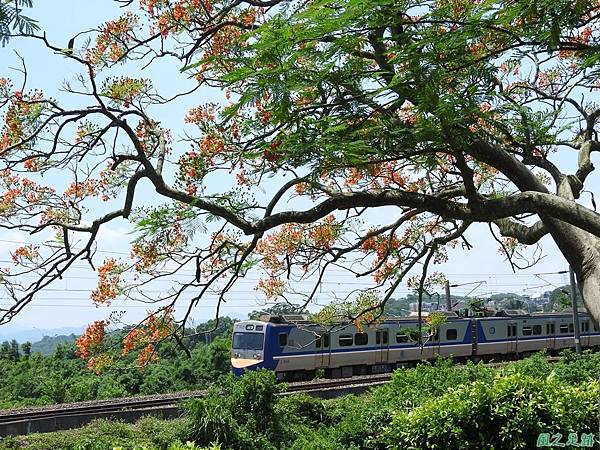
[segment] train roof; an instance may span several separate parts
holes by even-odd
[[[480,319],[529,317],[533,318],[556,317],[570,315],[571,311],[557,312],[538,312],[530,313],[522,309],[509,309],[494,311],[490,315],[473,317],[464,317],[460,316],[454,311],[450,311],[440,310],[435,312],[445,315],[448,320]],[[287,314],[283,315],[261,315],[259,321],[275,324],[315,325],[319,325],[319,323],[315,322],[306,314]],[[381,322],[414,321],[417,317],[416,313],[406,316],[385,316]],[[578,310],[580,315],[588,315],[588,311],[582,308]],[[426,318],[429,313],[423,311],[422,318]],[[344,321],[339,321],[338,324],[344,323]]]
[[[310,316],[303,314],[277,315],[270,315],[261,315],[260,320],[264,322],[268,322],[278,324],[309,324],[314,322],[310,320]]]

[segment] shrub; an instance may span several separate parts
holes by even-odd
[[[210,389],[207,397],[190,400],[185,404],[186,412],[191,424],[191,438],[200,445],[208,445],[215,440],[220,443],[226,448],[243,449],[266,448],[274,448],[270,441],[278,434],[280,425],[274,409],[277,401],[276,394],[279,389],[275,381],[275,376],[273,372],[263,370],[249,373],[238,379],[229,376]]]
[[[439,358],[433,364],[427,363],[418,364],[416,368],[407,370],[401,369],[396,371],[391,382],[374,391],[375,402],[379,403],[381,407],[390,410],[410,409],[433,397],[437,397],[446,393],[449,389],[476,381],[491,381],[496,373],[495,369],[485,365],[469,362],[464,365],[454,363],[451,359]]]
[[[297,434],[294,440],[289,443],[285,448],[287,450],[338,450],[342,449],[347,450],[352,450],[352,447],[343,447],[329,434],[328,429],[323,429],[318,432],[308,429],[302,432]]]
[[[38,450],[104,450],[116,447],[125,450],[140,450],[144,448],[150,450],[163,450],[187,441],[189,427],[188,422],[182,419],[170,420],[162,420],[152,417],[141,418],[136,424],[128,424],[116,421],[102,420],[95,421],[86,426],[79,429],[40,434],[34,434],[6,439],[0,441],[0,450],[15,450],[19,449]]]
[[[536,379],[522,374],[515,374],[504,377],[498,377],[490,385],[480,381],[451,390],[443,396],[429,400],[410,411],[401,411],[396,414],[392,422],[386,429],[382,441],[393,449],[477,449],[484,448],[507,449],[524,449],[535,448],[537,436],[542,432],[553,433],[559,432],[566,436],[569,432],[591,432],[596,426],[596,400],[599,392],[596,383],[587,383],[576,386],[564,385],[553,379]]]
[[[136,430],[134,425],[114,421],[102,420],[97,420],[82,428],[51,433],[37,434],[22,436],[0,443],[0,449],[57,450],[100,450],[111,449],[117,446],[121,446],[126,449],[136,446],[152,447],[152,442]]]
[[[321,425],[326,421],[327,413],[322,400],[303,394],[292,395],[287,396],[278,401],[275,412],[278,417],[286,417],[286,422],[291,421],[299,421],[310,426],[317,426]]]
[[[186,419],[164,420],[151,416],[147,416],[140,419],[135,426],[141,436],[146,436],[155,445],[160,449],[167,448],[172,442],[185,442],[191,440],[190,429],[190,422]]]
[[[381,432],[383,427],[391,420],[391,413],[389,407],[381,408],[372,396],[366,395],[360,396],[348,395],[332,401],[328,404],[327,409],[329,427],[326,434],[342,448],[356,448],[367,449],[374,448],[376,436]]]

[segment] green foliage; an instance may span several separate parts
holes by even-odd
[[[282,386],[276,384],[274,374],[268,371],[250,372],[237,380],[230,375],[211,387],[208,397],[187,401],[185,418],[169,422],[153,418],[145,418],[132,425],[101,421],[79,430],[7,439],[0,446],[0,450],[22,448],[69,448],[96,449],[122,446],[124,450],[144,445],[149,449],[196,449],[186,441],[196,442],[197,447],[220,445],[222,449],[279,449],[294,450],[373,449],[525,449],[534,448],[538,433],[593,432],[596,426],[598,389],[596,378],[600,370],[600,354],[586,352],[581,357],[567,351],[559,362],[550,364],[543,353],[496,369],[482,364],[456,364],[448,359],[440,359],[433,363],[396,371],[391,382],[359,397],[352,395],[326,401],[304,395],[276,396]]]
[[[243,449],[264,448],[272,448],[270,442],[275,436],[278,425],[277,417],[275,413],[276,399],[276,394],[280,389],[276,384],[275,375],[272,371],[263,370],[247,373],[238,380],[232,377],[228,377],[210,388],[209,395],[203,398],[194,399],[187,402],[186,407],[187,414],[191,422],[191,429],[192,439],[201,445],[207,445],[216,440],[227,448]]]
[[[84,427],[79,429],[9,438],[0,441],[0,450],[26,449],[31,450],[106,450],[110,449],[133,450],[221,450],[220,445],[213,443],[206,447],[200,447],[189,440],[189,423],[186,419],[162,420],[152,417],[145,417],[133,424],[127,424],[119,422],[104,420],[97,420]]]
[[[594,381],[575,386],[568,386],[551,379],[536,379],[531,376],[516,374],[494,379],[492,383],[477,381],[470,385],[463,385],[437,398],[433,398],[410,411],[399,411],[385,431],[383,439],[392,449],[476,449],[485,448],[510,449],[535,449],[537,435],[542,432],[555,433],[590,432],[596,429],[598,386]]]
[[[433,364],[419,364],[416,368],[408,370],[399,370],[395,372],[392,381],[379,389],[373,394],[377,403],[386,404],[394,410],[409,409],[419,405],[428,398],[443,395],[449,389],[464,384],[468,384],[477,380],[482,381],[491,381],[495,375],[495,370],[486,365],[469,362],[464,366],[453,363],[450,359],[439,359]]]
[[[260,310],[256,310],[251,312],[247,317],[251,320],[258,320],[261,315],[273,315],[298,314],[307,314],[310,312],[300,305],[296,305],[287,303],[279,303],[270,307]]]
[[[11,29],[20,33],[25,33],[30,34],[40,29],[36,21],[22,14],[20,10],[24,7],[33,7],[32,0],[2,0],[0,3],[0,42],[3,47],[8,43]]]
[[[65,343],[58,342],[53,353],[47,356],[35,352],[30,354],[31,347],[24,345],[20,348],[16,341],[0,344],[0,371],[3,381],[0,387],[0,408],[105,399],[141,394],[151,394],[204,388],[220,377],[230,373],[230,338],[233,321],[229,318],[220,318],[218,328],[205,335],[195,336],[186,342],[191,351],[191,359],[176,343],[164,342],[158,349],[160,360],[140,372],[133,357],[129,355],[121,360],[110,370],[98,375],[86,369],[85,362],[75,355],[71,338]],[[211,321],[200,325],[189,334],[212,330],[216,324]],[[116,344],[122,336],[118,334],[109,338]],[[49,341],[42,341],[49,345]]]
[[[190,422],[186,419],[180,419],[169,421],[162,420],[151,416],[140,419],[135,425],[136,429],[140,432],[142,436],[148,436],[152,440],[153,444],[160,448],[166,448],[173,443],[178,441],[185,442],[190,440]]]
[[[143,434],[136,426],[119,422],[104,420],[98,420],[80,429],[49,433],[27,435],[0,442],[0,449],[15,449],[42,450],[103,450],[115,447],[122,447],[127,450],[142,446],[151,447],[156,446],[150,436]],[[163,428],[170,427],[170,422],[163,422]]]
[[[317,426],[326,421],[327,416],[327,412],[322,400],[303,394],[299,394],[285,397],[277,402],[275,413],[277,417],[288,416],[290,420],[295,420],[306,425],[313,426]]]

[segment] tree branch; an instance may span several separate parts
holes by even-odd
[[[521,244],[530,245],[537,243],[541,238],[549,233],[549,231],[543,223],[542,221],[538,221],[532,226],[528,226],[511,220],[507,218],[505,219],[501,219],[494,221],[500,231],[500,234],[504,237],[512,237],[517,239]]]

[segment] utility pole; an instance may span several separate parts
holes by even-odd
[[[450,284],[448,280],[447,279],[445,283],[446,301],[446,309],[447,311],[451,311],[452,309],[452,304],[450,290]]]
[[[577,302],[575,277],[574,272],[570,265],[569,270],[572,308],[574,331],[574,338],[576,353],[579,354],[581,353],[580,335],[579,322]]]

